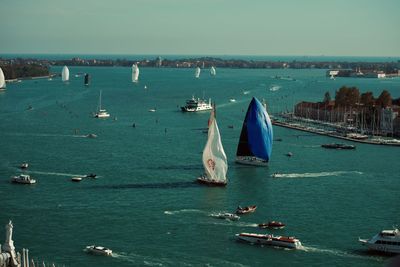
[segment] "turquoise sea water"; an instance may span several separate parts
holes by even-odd
[[[400,79],[365,79],[339,78],[334,81],[326,78],[324,70],[269,70],[217,69],[217,77],[211,77],[206,69],[196,81],[193,69],[167,69],[141,68],[140,83],[130,83],[130,68],[70,67],[71,81],[64,85],[59,77],[52,80],[25,80],[20,83],[8,84],[7,91],[0,93],[0,228],[0,239],[4,232],[3,226],[12,218],[14,225],[14,241],[18,251],[28,247],[32,258],[69,266],[347,266],[383,266],[390,258],[380,255],[368,254],[358,242],[358,237],[369,238],[380,230],[400,223],[400,169],[398,148],[358,144],[356,151],[334,151],[321,149],[320,144],[338,141],[331,138],[275,127],[274,134],[282,142],[274,142],[272,157],[269,168],[257,168],[235,165],[234,158],[244,115],[252,96],[266,99],[272,112],[288,109],[299,100],[319,101],[328,89],[334,97],[334,91],[343,85],[358,86],[362,91],[373,90],[375,97],[385,88],[395,97],[400,97]],[[178,107],[193,95],[212,98],[217,104],[217,118],[229,164],[227,188],[211,188],[192,183],[202,172],[201,153],[206,141],[202,128],[206,127],[209,112],[190,114],[180,112]],[[268,231],[275,234],[297,236],[306,248],[296,251],[257,246],[236,242],[233,235],[242,232],[267,232],[256,228],[257,223],[277,219],[287,224],[286,230]],[[243,217],[237,223],[209,217],[214,212],[232,212],[239,205],[258,205],[255,213]],[[24,161],[30,162],[28,173],[39,181],[35,186],[11,185],[9,178],[19,172],[18,165]],[[114,257],[95,257],[83,252],[84,247],[93,243],[114,249]],[[103,106],[112,114],[108,120],[93,119],[90,114],[96,110],[100,89],[103,96]],[[99,175],[98,179],[72,183],[71,177],[93,172]],[[91,74],[91,86],[83,87],[83,77],[74,77],[79,71]],[[276,75],[294,77],[295,81],[272,79]],[[276,179],[269,176],[275,172],[284,173],[283,178]],[[96,139],[84,138],[89,133],[98,134]],[[270,86],[278,86],[280,90],[270,91]],[[289,151],[295,155],[290,158],[284,156]],[[51,68],[56,73],[62,68]],[[156,107],[156,113],[147,111]],[[236,103],[228,102],[235,97]]]

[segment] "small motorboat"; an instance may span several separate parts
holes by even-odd
[[[285,224],[281,222],[275,221],[270,221],[270,222],[258,224],[258,227],[262,228],[279,229],[283,229],[285,226]]]
[[[236,214],[244,214],[251,213],[255,211],[257,207],[256,205],[252,205],[254,206],[250,206],[244,207],[238,206],[237,211],[236,209]]]
[[[229,101],[232,102],[236,102],[236,99],[232,98],[230,98]]]
[[[289,152],[285,155],[288,157],[292,157],[293,155],[293,153],[291,152]]]
[[[78,182],[82,181],[83,178],[81,177],[73,177],[72,176],[71,181],[76,182]]]
[[[100,246],[91,245],[86,247],[86,252],[96,255],[111,256],[112,256],[112,251],[111,249]]]
[[[29,166],[30,165],[26,162],[25,162],[21,164],[20,167],[22,169],[27,169]]]
[[[280,173],[276,172],[272,174],[271,177],[274,178],[278,178]]]
[[[294,249],[298,249],[302,247],[302,245],[300,241],[294,237],[278,236],[267,234],[245,233],[239,233],[241,234],[236,234],[236,238],[240,241],[243,241],[248,242],[254,244],[269,245],[279,247],[289,248]]]
[[[232,221],[236,221],[240,219],[240,216],[236,215],[237,214],[227,213],[220,213],[213,215],[213,217],[221,219],[227,219]]]
[[[85,178],[96,178],[97,176],[97,175],[93,173],[90,173],[86,175]]]
[[[36,182],[36,180],[31,178],[30,175],[25,174],[21,174],[17,176],[14,176],[11,178],[11,182],[15,183],[26,184],[35,184]]]
[[[345,149],[353,149],[357,148],[353,145],[349,145],[341,143],[334,143],[330,144],[322,144],[321,147],[331,149],[340,149],[338,150]]]
[[[97,138],[97,135],[92,133],[85,136],[88,138]]]
[[[150,112],[156,112],[157,109],[156,108],[152,108],[152,109],[147,110]]]

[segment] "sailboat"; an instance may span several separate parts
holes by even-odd
[[[216,70],[213,65],[210,69],[210,74],[211,76],[215,76],[216,74]]]
[[[136,82],[134,83],[138,82],[139,74],[140,72],[137,64],[138,63],[132,65],[132,82]]]
[[[199,78],[201,70],[200,67],[196,67],[195,72],[195,78]]]
[[[239,142],[236,155],[236,162],[242,164],[258,166],[267,166],[272,151],[273,133],[271,121],[269,116],[262,103],[256,98],[254,96],[248,108],[245,119],[243,124]]]
[[[100,91],[99,102],[98,111],[95,115],[94,117],[97,118],[106,118],[110,117],[110,115],[106,110],[101,108],[102,91]]]
[[[62,70],[62,75],[61,73],[62,77],[62,81],[65,82],[69,80],[69,70],[67,66],[64,66]]]
[[[208,131],[208,139],[203,151],[202,159],[205,173],[200,177],[196,179],[200,183],[209,185],[214,186],[224,186],[227,184],[227,180],[226,176],[228,167],[227,162],[227,158],[222,145],[220,134],[215,116],[214,110],[210,116],[210,125]]]
[[[88,73],[85,73],[84,80],[84,84],[85,86],[89,86],[90,81],[90,77]]]
[[[4,91],[6,87],[5,77],[3,72],[1,68],[0,69],[0,91]]]

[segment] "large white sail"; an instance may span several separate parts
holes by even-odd
[[[138,82],[139,75],[139,71],[140,72],[137,64],[133,64],[132,67],[132,82]]]
[[[64,66],[62,70],[62,81],[64,82],[69,80],[69,70],[67,66]]]
[[[3,72],[1,68],[0,69],[0,89],[2,88],[6,88],[6,86],[5,77]]]
[[[217,123],[215,117],[210,118],[211,122],[208,132],[208,139],[205,147],[203,151],[203,165],[205,170],[205,174],[210,181],[222,183],[226,183],[227,178],[226,177],[228,167],[227,162],[227,158],[222,145],[220,134]]]
[[[201,70],[199,67],[196,67],[195,72],[195,78],[199,78]]]
[[[216,74],[216,69],[212,66],[210,69],[210,75],[215,76]]]

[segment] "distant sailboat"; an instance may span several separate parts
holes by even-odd
[[[95,114],[95,118],[106,118],[110,117],[110,114],[104,109],[102,109],[101,105],[102,95],[102,91],[100,91],[99,100],[98,112]]]
[[[195,72],[195,78],[199,78],[201,70],[200,67],[196,67]]]
[[[85,73],[84,80],[84,85],[87,86],[89,85],[90,81],[90,77],[88,73]]]
[[[137,64],[138,63],[132,65],[132,82],[136,82],[134,83],[138,82],[139,76],[139,72],[140,74],[139,68]]]
[[[216,74],[216,69],[212,66],[210,69],[210,74],[211,76],[215,76]]]
[[[266,166],[270,158],[272,150],[273,134],[272,126],[270,118],[266,110],[260,101],[253,97],[253,98],[248,108],[243,125],[237,150],[236,156],[236,162],[242,164],[258,166]]]
[[[205,147],[203,153],[202,159],[205,173],[201,177],[197,178],[197,181],[204,184],[216,186],[224,186],[227,184],[227,180],[226,176],[228,167],[227,162],[227,158],[222,145],[220,134],[216,120],[214,111],[210,116],[209,126],[208,133],[208,139]]]
[[[4,91],[6,87],[5,77],[3,72],[1,68],[0,69],[0,91]]]
[[[62,81],[65,82],[69,80],[69,70],[67,66],[64,66],[62,70]]]

